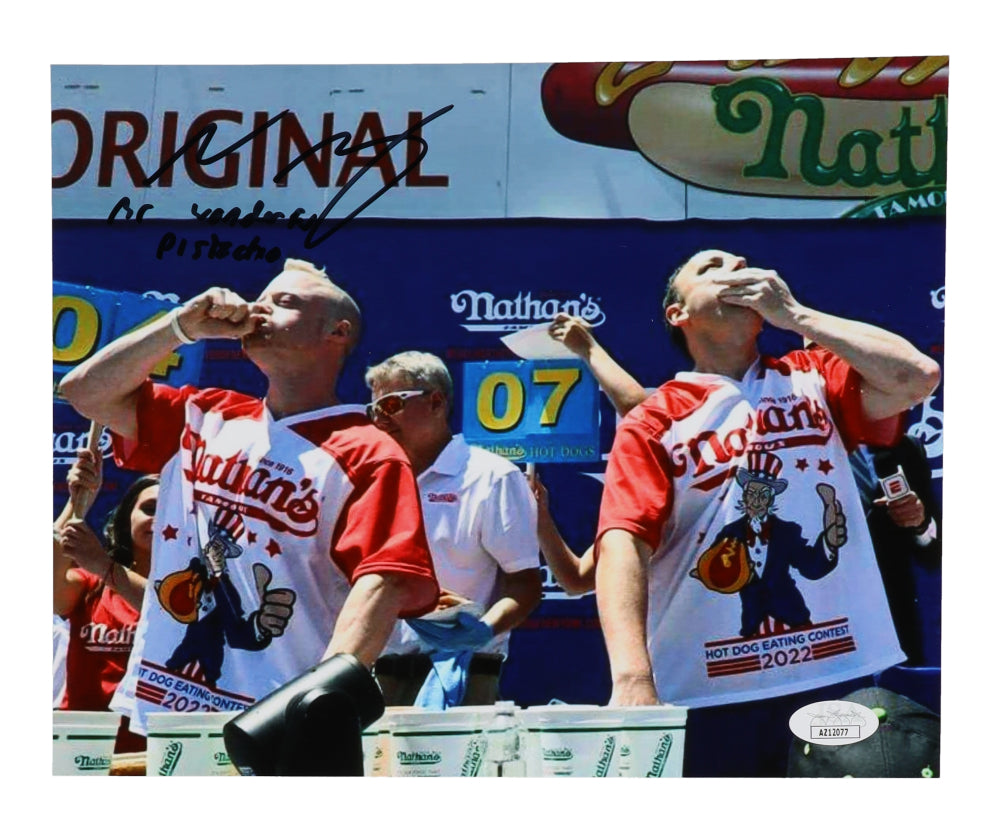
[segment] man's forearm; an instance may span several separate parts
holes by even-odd
[[[108,426],[118,434],[128,437],[136,436],[135,411],[135,394],[159,362],[182,344],[170,327],[169,314],[134,332],[123,335],[68,373],[60,383],[60,392],[80,414]]]
[[[842,318],[801,306],[796,312],[791,329],[834,353],[854,368],[868,386],[878,393],[878,397],[866,397],[866,408],[871,418],[883,418],[902,412],[927,398],[937,387],[940,377],[940,369],[937,362],[922,353],[904,338],[872,325]],[[877,403],[872,407],[873,398]]]
[[[367,666],[371,667],[382,651],[394,627],[406,596],[406,591],[401,577],[370,574],[359,578],[352,588],[335,625],[334,632],[323,658],[327,659],[337,653],[351,653]]]
[[[569,595],[581,594],[594,589],[594,578],[592,572],[585,572],[583,559],[577,556],[568,546],[549,515],[539,511],[538,536],[541,551],[549,568],[557,581]]]
[[[601,345],[595,343],[583,357],[602,390],[607,394],[619,416],[623,416],[634,407],[647,399],[646,390],[606,352]]]
[[[483,615],[482,620],[493,629],[495,635],[511,630],[525,620],[537,606],[541,599],[541,578],[537,569],[502,575],[502,597]]]
[[[612,681],[615,687],[639,681],[648,681],[652,686],[652,670],[646,642],[646,626],[648,602],[648,546],[624,530],[608,530],[602,537],[596,571],[596,584],[598,611],[610,662]]]

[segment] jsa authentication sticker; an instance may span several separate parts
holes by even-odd
[[[879,718],[874,711],[863,705],[853,702],[836,700],[811,703],[797,710],[789,720],[789,728],[799,738],[810,743],[835,746],[850,744],[866,739],[875,733],[879,725]]]

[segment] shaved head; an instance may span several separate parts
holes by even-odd
[[[323,298],[327,301],[327,319],[330,331],[334,330],[345,320],[350,326],[350,336],[349,343],[352,351],[360,339],[362,324],[360,307],[348,293],[332,282],[325,272],[306,261],[294,259],[286,259],[282,273],[276,277],[275,282],[286,277],[297,282],[301,286],[308,286],[310,293]]]

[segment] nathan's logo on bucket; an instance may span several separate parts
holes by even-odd
[[[230,758],[226,752],[215,752],[213,756],[214,762],[219,766],[228,766],[232,764],[232,762]]]
[[[595,777],[606,777],[614,761],[614,753],[616,745],[616,741],[614,736],[607,736],[603,742],[600,756],[598,760],[595,772]]]
[[[658,740],[656,748],[650,769],[646,774],[646,777],[662,777],[669,755],[672,744],[672,735],[669,733],[664,733]]]
[[[183,744],[178,741],[172,741],[165,747],[163,758],[157,773],[161,776],[169,776],[173,774],[176,769],[181,757],[183,750]]]
[[[465,757],[461,769],[461,776],[466,777],[476,777],[480,771],[485,757],[486,745],[486,739],[481,737],[472,739],[467,746]]]
[[[464,315],[465,321],[461,326],[469,332],[513,332],[539,323],[551,321],[560,312],[580,317],[595,327],[604,323],[606,316],[596,298],[584,293],[572,298],[558,297],[541,298],[533,296],[531,292],[518,292],[516,297],[499,298],[491,292],[480,292],[469,288],[450,295],[452,312]]]
[[[409,752],[405,751],[397,751],[396,755],[398,763],[403,766],[414,765],[418,765],[439,764],[442,760],[441,752],[435,751],[428,752],[418,751]]]
[[[108,770],[112,762],[110,757],[102,756],[94,756],[81,754],[74,757],[74,763],[77,769],[81,771],[91,771]]]
[[[946,173],[948,57],[913,57],[794,60],[555,64],[546,72],[541,89],[544,111],[554,129],[573,140],[641,152],[652,164],[680,180],[721,192],[791,198],[847,198],[877,200],[900,194],[903,198],[873,205],[867,216],[888,217],[903,213],[943,214]],[[920,189],[914,203],[905,198],[914,189]]]
[[[572,750],[566,747],[561,748],[543,749],[542,754],[543,759],[547,761],[562,762],[573,760],[574,755]]]

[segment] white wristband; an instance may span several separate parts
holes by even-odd
[[[922,547],[927,546],[937,538],[937,528],[936,523],[933,517],[931,517],[928,526],[924,531],[916,536],[915,540],[918,545]]]
[[[184,333],[179,323],[179,315],[182,307],[175,307],[169,315],[170,319],[170,326],[173,333],[183,344],[195,344],[196,340],[189,337]]]

